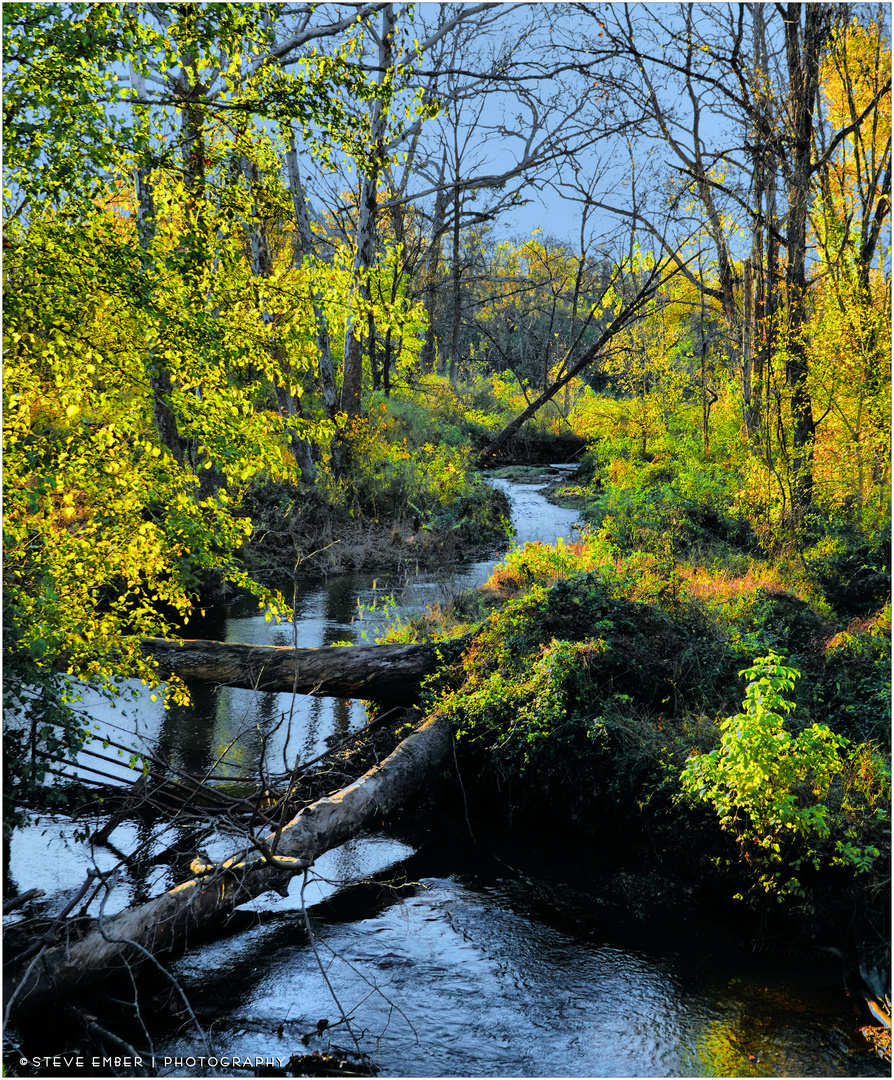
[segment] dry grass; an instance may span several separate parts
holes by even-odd
[[[833,651],[837,648],[848,645],[854,638],[866,636],[871,637],[891,636],[891,606],[889,601],[879,612],[870,615],[856,618],[849,623],[845,630],[838,633],[825,644],[827,652]]]
[[[791,583],[783,581],[778,567],[766,565],[752,566],[743,574],[722,570],[713,571],[703,567],[680,567],[679,572],[690,596],[708,603],[725,604],[739,599],[761,589],[770,594],[790,593],[805,599]]]

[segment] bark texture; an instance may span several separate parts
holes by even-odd
[[[369,144],[368,159],[363,168],[353,269],[354,280],[346,329],[342,373],[341,409],[349,416],[359,415],[362,395],[363,356],[361,342],[361,326],[359,308],[368,307],[371,300],[371,288],[369,276],[375,260],[375,248],[378,188],[379,180],[384,163],[384,144],[387,128],[387,110],[383,107],[382,98],[377,96],[371,101],[369,109]],[[396,15],[393,4],[386,3],[381,6],[382,24],[379,39],[379,85],[384,85],[386,74],[392,62]]]
[[[813,496],[813,464],[815,425],[808,379],[809,365],[805,334],[809,313],[807,294],[807,236],[811,193],[814,116],[819,91],[821,57],[831,32],[833,9],[829,4],[803,4],[793,2],[788,4],[784,21],[786,54],[789,82],[789,153],[782,163],[786,173],[788,207],[786,287],[788,308],[786,378],[791,390],[792,448],[792,465],[794,473],[793,510],[798,517],[810,506]],[[802,11],[804,16],[803,30],[801,26]]]
[[[306,260],[314,257],[314,244],[304,189],[300,176],[296,146],[293,132],[287,128],[289,148],[285,155],[286,170],[296,225],[295,242],[293,246],[293,264],[299,266]],[[319,382],[325,413],[331,421],[335,416],[337,408],[337,395],[335,370],[326,318],[322,307],[323,297],[311,284],[309,291],[317,329]]]
[[[339,697],[397,704],[410,704],[416,700],[422,678],[432,673],[439,663],[437,646],[432,644],[397,644],[310,648],[275,647],[224,643],[208,640],[177,640],[150,638],[142,643],[143,652],[157,660],[162,677],[176,676],[187,681],[197,681],[265,691]]]
[[[267,836],[262,843],[273,854],[272,858],[258,852],[240,853],[221,863],[203,868],[193,864],[202,873],[148,902],[99,921],[97,928],[79,940],[48,947],[31,958],[20,962],[8,958],[3,977],[8,1020],[21,1017],[54,1000],[148,958],[188,945],[191,933],[217,924],[239,905],[271,889],[286,895],[290,879],[328,850],[337,847],[415,796],[449,760],[452,736],[448,720],[438,715],[427,721],[378,766],[346,788],[303,809],[277,836]]]

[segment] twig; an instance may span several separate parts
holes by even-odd
[[[451,737],[451,743],[453,752],[454,764],[463,799],[465,816],[468,830],[473,843],[478,843],[473,833],[469,817],[467,799],[465,789],[459,768],[456,751],[456,739]]]
[[[336,744],[330,747],[326,751],[314,758],[301,764],[298,768],[305,770],[325,759],[358,738],[383,725],[393,714],[404,710],[405,706],[398,706],[379,716],[357,731],[346,736]]]
[[[305,869],[300,894],[301,909],[310,944],[322,976],[339,1011],[341,1019],[344,1023],[354,1042],[358,1055],[362,1055],[362,1050],[345,1011],[341,1005],[319,955],[304,898],[305,890],[308,883],[308,871]]]
[[[119,871],[115,870],[105,881],[107,886],[106,893],[100,905],[97,922],[97,927],[100,934],[107,943],[118,945],[129,945],[141,953],[156,966],[159,971],[170,981],[178,993],[190,1018],[193,1022],[209,1056],[213,1056],[212,1046],[204,1030],[199,1023],[185,993],[176,978],[158,960],[153,954],[140,943],[128,938],[114,938],[109,936],[103,925],[104,907],[116,884]],[[130,967],[129,963],[125,960],[126,965]]]
[[[68,1005],[65,1010],[76,1016],[84,1023],[88,1033],[121,1051],[133,1060],[142,1058],[134,1047],[99,1024],[97,1018],[91,1014],[74,1005]],[[138,1075],[146,1075],[142,1069]]]
[[[378,994],[389,1006],[389,1018],[385,1028],[376,1038],[378,1044],[391,1022],[391,1013],[396,1010],[412,1031],[418,1046],[419,1039],[417,1030],[405,1012],[384,994],[380,986],[374,981],[369,979],[358,966],[335,952],[324,940],[321,945],[330,952],[334,959],[338,959],[349,968],[363,981],[371,988],[368,994],[356,1005],[355,1010],[374,994]]]

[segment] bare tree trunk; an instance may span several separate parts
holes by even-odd
[[[378,391],[381,387],[381,374],[378,367],[377,344],[376,338],[375,321],[372,311],[367,314],[366,349],[369,360],[373,390]]]
[[[454,214],[452,240],[452,294],[453,300],[450,361],[449,366],[449,377],[451,385],[456,386],[460,360],[461,310],[462,297],[461,290],[460,242],[460,219],[461,201],[459,184],[454,189]]]
[[[392,366],[400,356],[402,339],[398,340],[397,358],[394,354],[394,342],[392,329],[390,324],[385,333],[382,347],[377,356],[375,346],[375,325],[371,314],[369,331],[371,368],[379,377],[379,382],[386,398],[390,396]],[[406,242],[407,238],[406,217],[406,208],[402,205],[392,205],[390,214],[395,246],[401,253],[400,261],[395,260],[392,271],[390,290],[390,301],[392,305],[396,303],[402,279],[407,270],[406,259]],[[404,186],[409,174],[408,169],[404,175]],[[411,149],[411,153],[415,153],[415,144]],[[403,189],[396,193],[402,195]]]
[[[750,258],[745,260],[743,268],[743,290],[741,343],[742,361],[742,407],[746,433],[750,442],[754,441],[757,436],[760,412],[755,410],[754,375],[754,354],[756,341],[754,311],[754,275],[753,262]]]
[[[381,168],[386,124],[386,115],[381,99],[377,97],[370,106],[370,159],[364,173],[361,189],[354,267],[354,294],[369,302],[370,297],[369,273],[374,263],[378,181]],[[346,327],[342,379],[341,409],[350,416],[356,416],[360,410],[362,391],[362,354],[359,322],[356,310],[350,310]],[[379,83],[383,83],[391,66],[396,16],[393,4],[387,3],[382,6],[382,24],[379,48]]]
[[[441,256],[441,244],[443,235],[446,230],[446,213],[448,194],[446,187],[439,187],[435,201],[432,222],[431,245],[425,268],[425,279],[423,293],[427,322],[425,339],[420,356],[420,371],[425,373],[434,371],[436,358],[435,342],[437,317],[436,306],[438,286],[437,280]],[[443,182],[444,171],[446,162],[442,160],[439,178],[439,184]]]
[[[832,15],[829,5],[789,3],[784,20],[787,65],[789,80],[789,106],[792,152],[788,170],[787,270],[786,277],[788,310],[786,378],[791,392],[791,407],[795,513],[801,513],[811,505],[813,490],[813,449],[815,429],[810,392],[807,384],[808,362],[804,337],[807,319],[807,285],[806,266],[807,222],[811,187],[814,113],[818,91],[821,54],[829,35]],[[803,33],[800,28],[802,11],[804,18]]]
[[[393,361],[392,357],[393,353],[392,346],[392,331],[390,327],[386,332],[383,348],[381,366],[382,388],[386,398],[390,396],[391,388],[391,372]]]
[[[764,391],[764,372],[767,367],[765,349],[761,342],[768,333],[766,302],[769,287],[767,254],[764,250],[765,237],[773,245],[772,232],[777,223],[769,217],[771,210],[775,213],[775,200],[771,194],[774,183],[775,161],[763,148],[770,145],[772,137],[772,125],[768,85],[769,76],[765,18],[761,5],[755,5],[753,12],[754,119],[750,136],[754,149],[752,179],[754,214],[751,255],[745,266],[742,327],[743,345],[743,409],[747,435],[752,445],[759,445],[762,431],[762,402]],[[764,208],[765,194],[767,199],[766,215]]]
[[[709,402],[708,396],[709,390],[707,383],[707,341],[705,329],[705,300],[704,293],[700,294],[700,363],[703,456],[706,462],[710,451],[710,440],[709,419],[710,409],[713,402]]]
[[[181,679],[268,691],[341,697],[401,704],[416,701],[422,678],[434,672],[440,663],[437,646],[433,644],[397,644],[299,648],[244,645],[205,640],[178,640],[151,638],[142,643],[142,651],[156,660],[162,679],[175,675]]]
[[[218,924],[238,906],[272,889],[286,896],[290,880],[328,850],[337,847],[407,803],[437,776],[449,759],[452,737],[449,721],[441,715],[427,720],[378,766],[338,793],[306,807],[279,832],[259,840],[250,848],[215,866],[195,866],[197,877],[181,883],[159,897],[98,922],[98,927],[80,940],[42,949],[33,958],[20,961],[6,957],[4,976],[7,1019],[17,1019],[62,996],[144,961],[148,955],[159,956],[188,944],[191,933]]]
[[[270,248],[268,229],[259,204],[260,175],[257,163],[243,156],[241,164],[252,200],[250,235],[253,275],[260,279],[270,278],[273,273],[273,260]],[[291,380],[287,360],[281,345],[272,343],[269,350],[274,366],[273,387],[280,412],[290,419],[301,416],[298,401],[289,388]],[[312,482],[315,472],[310,445],[293,429],[289,429],[289,438],[293,456],[302,476]],[[261,311],[262,321],[269,327],[273,321],[270,313],[264,305]]]
[[[765,457],[768,467],[772,468],[773,456],[770,415],[773,360],[777,348],[778,340],[781,281],[780,269],[778,229],[779,223],[777,211],[775,162],[765,194],[765,215],[766,241],[759,281],[760,290],[756,312],[756,322],[759,335],[759,346],[754,365],[755,378],[763,395],[756,400],[755,405],[762,413],[764,418],[761,424],[763,430]]]

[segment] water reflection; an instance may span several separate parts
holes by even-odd
[[[623,909],[600,907],[595,895],[577,911],[577,929],[565,918],[533,917],[515,904],[520,891],[533,882],[529,875],[502,881],[484,870],[482,854],[440,849],[408,860],[408,872],[438,863],[444,868],[472,860],[463,873],[439,877],[420,876],[414,890],[383,891],[376,907],[367,892],[357,904],[328,902],[314,911],[318,941],[330,979],[384,1075],[491,1076],[886,1075],[871,1056],[857,1051],[836,991],[807,990],[738,950],[726,930],[691,926],[684,913],[651,911],[650,920],[662,919],[662,934],[648,921],[631,919]],[[252,975],[236,989],[224,978],[208,981],[208,958],[188,957],[177,972],[187,985],[201,983],[203,998],[218,1017],[219,1046],[231,1053],[288,1055],[306,1052],[301,1039],[323,1015],[333,1020],[336,1014],[300,924],[288,913],[280,922],[240,935],[238,964]],[[181,1055],[199,1050],[189,1037],[171,1040],[163,1052]],[[343,1030],[331,1036],[336,1045],[350,1045]],[[309,1046],[325,1051],[327,1042],[315,1040]]]
[[[86,749],[100,753],[104,739],[110,738],[135,751],[147,746],[161,759],[196,776],[212,771],[220,775],[255,777],[264,749],[282,771],[290,770],[297,760],[313,758],[324,750],[327,736],[344,734],[366,723],[366,710],[362,703],[233,689],[191,686],[191,705],[164,709],[161,700],[154,700],[137,684],[130,685],[137,702],[113,707],[100,698],[85,697],[84,712],[95,722],[96,741]],[[293,588],[294,622],[279,624],[267,620],[251,598],[243,601],[226,614],[218,608],[208,609],[198,623],[187,628],[189,635],[217,634],[227,642],[318,647],[344,642],[373,643],[396,613],[405,618],[420,612],[432,601],[444,601],[460,590],[483,584],[493,568],[494,558],[415,575],[343,575],[324,582],[300,582]],[[490,482],[510,495],[516,544],[534,541],[553,543],[557,537],[570,538],[577,514],[549,504],[540,487],[495,478]],[[126,765],[126,755],[107,771],[123,783],[133,783],[137,774]],[[81,759],[81,776],[88,777],[97,763],[85,754]]]

